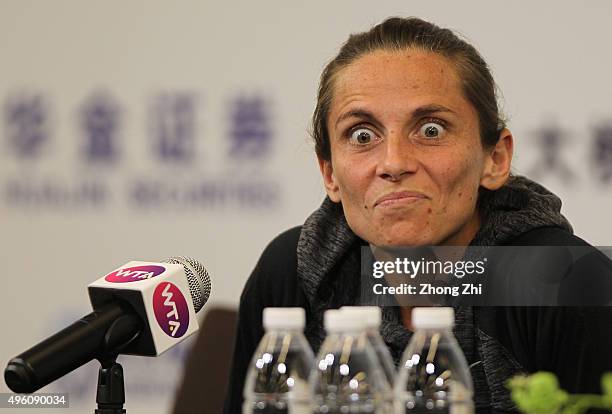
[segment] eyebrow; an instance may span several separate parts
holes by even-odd
[[[412,118],[418,118],[427,116],[432,114],[437,113],[443,112],[455,114],[454,110],[441,105],[433,104],[431,105],[426,105],[415,109],[412,113]]]
[[[356,108],[341,115],[337,120],[335,124],[336,128],[340,122],[350,118],[358,118],[363,119],[374,124],[380,124],[376,117],[369,111],[364,109]],[[426,105],[416,108],[411,114],[411,118],[422,118],[436,113],[445,112],[455,114],[453,110],[444,106],[435,104]]]
[[[352,118],[360,118],[377,125],[380,124],[374,115],[370,112],[366,110],[357,108],[349,111],[341,115],[336,121],[335,126],[337,127],[339,123],[347,119]]]

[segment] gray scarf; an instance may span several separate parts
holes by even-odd
[[[353,233],[347,223],[341,206],[326,198],[322,204],[304,223],[297,247],[297,268],[299,282],[309,303],[312,316],[306,328],[306,335],[316,353],[325,337],[322,320],[325,310],[347,305],[358,305],[360,265],[360,246],[367,244]],[[572,232],[571,224],[560,214],[561,200],[542,186],[522,176],[513,176],[501,190],[480,193],[479,203],[482,225],[471,244],[479,246],[503,245],[520,235],[535,228],[546,226],[557,226]],[[499,410],[510,410],[514,408],[504,384],[505,379],[521,371],[523,367],[496,341],[477,329],[477,310],[470,307],[455,308],[456,317],[454,333],[470,365],[475,388],[475,404],[477,408],[492,407]],[[384,307],[381,334],[397,364],[412,334],[402,324],[398,308]]]

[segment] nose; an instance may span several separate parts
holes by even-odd
[[[385,139],[384,148],[384,152],[377,168],[377,175],[382,178],[389,181],[399,181],[403,176],[412,174],[416,172],[418,168],[418,161],[415,157],[414,149],[408,138],[399,133],[395,133],[391,132]]]

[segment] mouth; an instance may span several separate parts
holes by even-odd
[[[376,200],[374,207],[381,207],[397,205],[404,204],[410,204],[418,201],[427,199],[428,197],[422,193],[409,191],[405,191],[401,192],[396,192],[388,194]]]

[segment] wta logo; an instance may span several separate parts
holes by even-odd
[[[114,283],[124,283],[150,279],[163,273],[167,270],[162,266],[154,265],[144,265],[142,266],[137,266],[119,269],[105,276],[106,281]]]
[[[180,338],[185,334],[189,325],[189,312],[187,302],[179,288],[171,282],[163,282],[158,285],[155,290],[153,296],[153,306],[156,319],[161,329],[168,335],[175,338]]]

